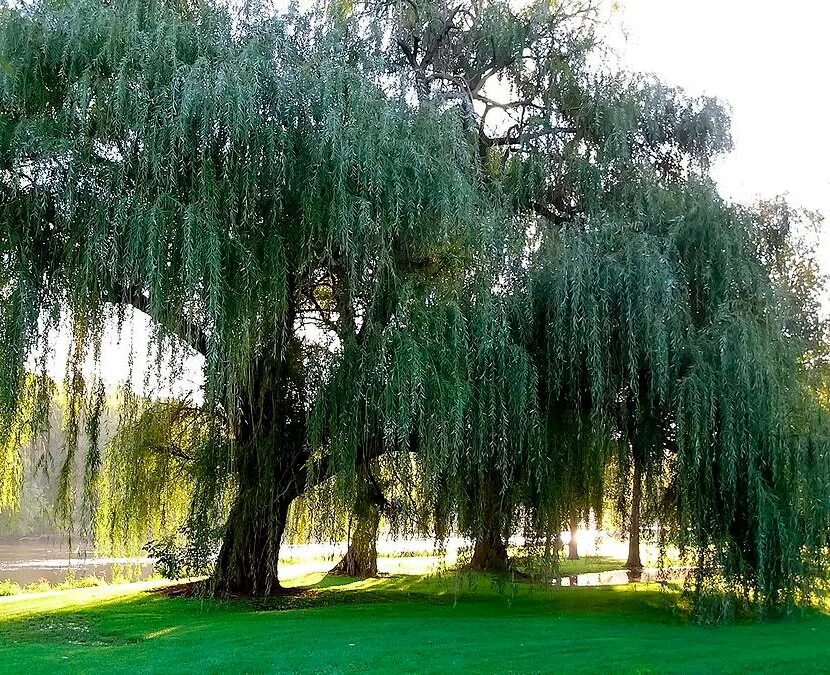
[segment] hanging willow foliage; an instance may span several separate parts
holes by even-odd
[[[100,505],[104,533],[124,540],[164,523],[202,534],[224,521],[214,580],[216,591],[264,594],[278,591],[277,560],[290,504],[300,495],[348,506],[358,477],[378,459],[431,509],[440,530],[453,526],[498,548],[520,519],[536,535],[557,533],[566,514],[601,509],[609,463],[639,467],[660,525],[694,557],[699,592],[715,577],[770,608],[802,601],[825,562],[830,489],[825,411],[813,406],[803,376],[807,297],[787,285],[776,255],[788,239],[763,239],[762,217],[721,202],[706,173],[714,156],[731,148],[728,116],[717,100],[691,98],[648,77],[595,70],[597,10],[591,2],[534,2],[519,10],[500,0],[337,3],[274,14],[254,3],[239,12],[219,1],[43,1],[0,12],[0,408],[6,449],[18,419],[37,429],[47,407],[28,403],[26,367],[30,354],[46,355],[62,322],[69,326],[65,485],[70,485],[78,436],[96,438],[104,391],[99,376],[85,383],[82,366],[87,356],[99,361],[104,327],[127,325],[132,310],[146,313],[156,328],[144,358],[174,381],[194,350],[204,357],[205,405],[197,407],[133,396],[109,450],[86,455],[86,502]],[[19,482],[11,461],[0,469],[0,496],[12,502]],[[335,486],[308,489],[335,476]]]
[[[423,284],[452,284],[473,252],[489,248],[501,208],[480,189],[476,153],[455,110],[408,101],[403,84],[388,83],[388,61],[366,45],[355,20],[327,12],[305,16],[234,15],[221,5],[201,4],[191,12],[165,2],[43,4],[2,13],[3,190],[0,235],[3,263],[3,371],[0,377],[0,403],[10,419],[18,413],[27,354],[46,350],[64,311],[71,327],[69,437],[75,439],[86,407],[81,365],[87,355],[98,356],[101,334],[108,321],[125,321],[124,305],[149,314],[159,329],[153,344],[159,367],[168,354],[183,359],[182,342],[205,356],[205,417],[210,423],[210,455],[201,463],[194,507],[203,512],[230,490],[235,496],[216,575],[219,588],[264,594],[276,588],[277,554],[288,503],[305,489],[310,446],[305,425],[316,385],[306,372],[327,373],[311,356],[321,356],[303,328],[309,320],[327,331],[336,312],[340,344],[382,344],[388,328],[407,324]],[[402,397],[418,386],[418,365],[397,355],[388,387],[385,437],[405,437],[405,426],[419,416]],[[134,462],[119,462],[127,483],[109,477],[108,485],[139,486],[151,493],[154,481],[140,480]],[[348,445],[319,437],[341,467],[349,464]],[[393,354],[413,334],[391,331]],[[365,425],[351,423],[352,440],[365,432]],[[125,434],[114,442],[135,446]]]
[[[603,212],[549,238],[539,252],[545,263],[536,268],[533,289],[542,323],[537,340],[547,390],[554,408],[582,403],[595,429],[617,430],[644,469],[647,484],[658,485],[669,470],[670,493],[653,490],[658,524],[675,532],[682,551],[689,551],[696,569],[695,588],[699,601],[706,591],[723,591],[722,582],[766,611],[809,599],[813,584],[827,572],[828,465],[827,422],[806,393],[801,366],[807,336],[789,331],[793,296],[771,280],[770,271],[753,243],[758,224],[741,211],[725,206],[707,184],[684,181],[676,185],[641,185],[631,203],[606,201]],[[602,480],[603,449],[594,445],[594,480]]]

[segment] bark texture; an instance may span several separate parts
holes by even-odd
[[[509,560],[506,545],[499,532],[489,530],[476,538],[473,555],[469,566],[469,570],[487,572],[504,573],[509,571]]]
[[[329,572],[333,574],[362,578],[369,578],[377,576],[377,539],[380,521],[386,502],[380,489],[367,469],[361,472],[350,527],[348,549],[341,561]]]
[[[306,488],[308,453],[305,442],[306,435],[304,403],[300,395],[303,376],[302,348],[298,340],[293,336],[286,341],[281,359],[264,358],[253,366],[250,387],[242,398],[234,448],[237,494],[227,521],[223,539],[212,581],[213,592],[218,595],[237,595],[267,596],[281,592],[278,575],[279,552],[290,504]]]
[[[626,567],[630,570],[636,572],[642,570],[642,564],[640,554],[640,514],[642,495],[642,467],[639,461],[634,462],[632,493],[630,521],[629,544],[629,549]]]
[[[234,595],[267,596],[282,592],[278,577],[278,562],[280,545],[285,526],[290,499],[264,499],[256,495],[240,493],[231,511],[213,577],[213,590],[216,595]]]
[[[505,536],[509,529],[506,525],[507,517],[500,490],[500,484],[498,478],[494,476],[490,476],[481,482],[478,492],[480,496],[479,508],[480,518],[475,524],[474,529],[476,535],[474,549],[471,561],[469,565],[469,570],[495,573],[505,573],[510,569]]]

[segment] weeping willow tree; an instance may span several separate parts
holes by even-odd
[[[471,252],[481,250],[500,211],[478,187],[477,159],[456,111],[410,102],[405,77],[389,82],[387,60],[374,49],[383,37],[362,29],[335,8],[304,16],[294,13],[272,19],[257,12],[236,15],[220,5],[157,2],[43,3],[3,11],[2,20],[2,295],[3,372],[0,390],[4,410],[19,410],[27,354],[45,349],[63,315],[71,327],[69,425],[77,427],[87,400],[80,371],[84,357],[100,354],[100,336],[108,321],[124,322],[128,307],[149,315],[158,328],[155,353],[172,352],[176,361],[193,349],[205,357],[205,411],[212,437],[209,461],[201,462],[194,513],[205,513],[230,490],[233,495],[215,575],[218,590],[264,594],[278,590],[277,557],[289,503],[305,489],[313,449],[308,439],[308,415],[326,359],[312,343],[308,323],[335,334],[345,355],[361,351],[364,343],[385,341],[387,328],[403,323],[423,284],[450,282]],[[395,412],[400,423],[393,436],[406,443],[404,411]],[[348,426],[356,438],[369,428],[357,420]],[[388,401],[388,417],[406,403]],[[317,447],[346,448],[322,438]],[[337,464],[354,468],[354,453]],[[365,458],[378,450],[366,442]]]
[[[772,606],[799,600],[822,564],[827,530],[828,458],[821,414],[807,406],[800,365],[804,351],[791,320],[800,301],[772,272],[771,257],[757,246],[757,218],[722,202],[706,176],[710,160],[729,148],[728,117],[715,100],[693,99],[650,78],[597,70],[596,8],[589,2],[534,2],[518,10],[499,0],[334,3],[276,14],[250,2],[242,12],[216,2],[45,0],[0,13],[0,415],[12,421],[44,407],[27,405],[26,365],[31,354],[47,354],[62,323],[71,335],[67,382],[67,470],[82,426],[95,437],[103,392],[99,377],[84,377],[85,359],[100,360],[103,328],[144,312],[155,327],[147,352],[130,356],[150,361],[173,382],[192,353],[203,355],[204,403],[195,410],[135,402],[106,459],[94,448],[85,462],[87,503],[104,487],[112,534],[129,537],[162,515],[153,506],[166,494],[188,537],[222,521],[213,586],[220,593],[270,594],[279,590],[277,559],[291,503],[304,492],[368,518],[377,532],[375,513],[362,507],[362,489],[381,456],[388,470],[413,482],[442,532],[451,525],[476,539],[475,567],[505,568],[507,536],[520,525],[535,536],[559,532],[564,519],[600,507],[608,465],[615,462],[681,545],[694,555],[700,589],[712,571]],[[15,490],[2,472],[2,495]],[[332,478],[333,488],[308,490]]]
[[[631,540],[636,544],[640,517],[648,499],[652,521],[692,559],[696,599],[726,584],[735,597],[755,600],[763,610],[808,600],[814,580],[823,578],[826,556],[828,465],[826,426],[806,390],[802,369],[809,338],[793,321],[812,314],[786,285],[778,282],[756,240],[763,227],[756,215],[724,204],[697,171],[670,178],[652,171],[634,190],[602,195],[602,211],[587,212],[581,222],[548,238],[538,250],[546,263],[536,268],[535,291],[541,323],[538,341],[546,384],[564,402],[588,398],[594,430],[604,428],[617,437],[626,451],[618,457],[631,477]],[[633,549],[628,562],[638,568],[639,552]]]
[[[513,338],[536,362],[545,442],[532,453],[540,470],[524,472],[522,481],[535,527],[560,528],[565,517],[600,506],[609,461],[618,464],[618,474],[630,476],[631,567],[640,567],[638,540],[643,512],[695,558],[697,598],[711,579],[766,608],[788,606],[809,596],[812,580],[822,577],[827,551],[823,532],[828,514],[828,438],[804,384],[804,356],[814,346],[816,277],[808,269],[797,284],[775,263],[785,257],[809,265],[809,257],[792,254],[792,234],[778,222],[778,239],[771,238],[764,215],[723,203],[707,174],[712,159],[731,148],[728,114],[715,99],[689,97],[648,77],[591,70],[585,57],[592,49],[590,30],[568,44],[558,32],[552,44],[579,45],[574,53],[539,48],[549,37],[535,23],[515,32],[527,40],[506,62],[498,101],[481,94],[474,79],[465,79],[474,110],[479,103],[479,140],[516,213],[528,218],[529,252],[507,285],[515,300]],[[505,112],[513,124],[504,138],[487,137],[487,114],[494,109]]]
[[[623,297],[605,303],[607,326],[590,324],[592,305],[568,304],[561,291],[574,281],[562,245],[584,246],[585,264],[594,265],[607,252],[613,260],[600,260],[610,277],[626,275],[614,266],[635,266],[638,256],[652,269],[659,264],[659,244],[639,251],[600,251],[589,263],[590,238],[616,216],[622,225],[630,214],[619,212],[640,193],[661,181],[674,183],[704,172],[713,156],[729,148],[728,117],[716,100],[691,98],[650,78],[599,70],[590,65],[601,54],[594,29],[600,13],[591,3],[533,4],[520,12],[503,3],[411,3],[398,20],[397,44],[418,85],[420,100],[456,101],[477,146],[487,190],[509,210],[523,245],[497,252],[487,290],[501,299],[488,303],[496,333],[475,334],[475,302],[459,308],[472,329],[467,350],[487,349],[485,370],[470,369],[470,406],[461,403],[464,452],[448,468],[435,464],[437,492],[466,533],[476,537],[475,567],[507,568],[505,539],[520,514],[532,535],[548,535],[602,505],[607,465],[624,429],[650,424],[641,412],[639,379],[649,380],[649,374],[626,377],[624,360],[633,354],[619,313],[645,311],[655,318],[651,338],[659,351],[670,327],[662,328],[660,313],[671,289],[639,285],[643,277],[622,279],[637,299],[625,306]],[[516,432],[498,414],[525,384],[537,392],[523,407],[530,433]],[[582,344],[570,345],[572,328],[597,332],[591,349],[599,379],[590,383],[580,356],[589,338],[581,333]],[[667,395],[668,366],[657,363],[660,391]],[[633,464],[638,486],[644,464],[653,465],[642,458]],[[623,420],[622,403],[640,423]],[[654,443],[635,455],[659,454]]]
[[[489,355],[490,330],[502,341],[503,321],[482,314],[469,332],[462,310],[465,294],[478,278],[481,313],[495,306],[487,297],[498,264],[522,238],[511,191],[482,149],[503,144],[503,136],[483,141],[458,83],[438,70],[450,58],[485,79],[509,66],[534,19],[542,19],[543,38],[552,44],[554,28],[573,16],[544,4],[531,8],[521,22],[504,4],[325,6],[311,12],[234,11],[219,3],[125,2],[34,3],[2,13],[2,313],[3,369],[0,398],[10,417],[21,411],[25,365],[30,354],[48,354],[60,324],[70,332],[67,476],[81,424],[94,433],[100,416],[101,380],[84,378],[83,363],[99,360],[104,327],[126,325],[135,311],[148,315],[156,328],[146,354],[130,354],[164,367],[198,353],[204,357],[205,401],[198,417],[203,425],[183,451],[169,438],[162,457],[152,454],[165,412],[154,408],[125,416],[135,427],[117,435],[105,462],[95,448],[86,462],[86,501],[103,488],[106,530],[126,539],[160,515],[153,507],[164,494],[175,502],[184,494],[164,481],[180,481],[191,488],[190,531],[228,507],[214,579],[216,591],[266,594],[278,590],[277,559],[289,504],[312,484],[336,474],[347,484],[382,453],[417,453],[426,466],[451,467],[472,418],[491,415],[476,440],[480,475],[510,472],[488,466],[495,453],[508,458],[513,440],[500,423],[523,426],[531,396],[518,396],[508,412],[492,388],[470,393],[470,378],[480,372],[506,387],[510,359]],[[464,32],[461,59],[441,41],[453,23],[475,15],[475,27]],[[491,35],[492,50],[476,51],[482,35]],[[419,42],[421,28],[433,36]]]
[[[552,14],[539,5],[520,12],[496,4],[414,7],[400,24],[406,28],[397,41],[420,86],[419,96],[459,100],[468,127],[475,131],[489,190],[508,204],[518,228],[527,234],[524,251],[511,250],[490,281],[494,295],[511,298],[509,333],[473,336],[472,345],[487,344],[489,363],[499,362],[506,350],[518,356],[501,360],[493,378],[471,370],[471,403],[463,424],[474,444],[454,460],[461,491],[447,484],[437,493],[451,500],[460,524],[470,503],[477,552],[503,566],[506,556],[503,540],[521,511],[534,534],[555,532],[574,515],[601,507],[609,463],[630,480],[631,568],[641,567],[638,542],[643,515],[693,555],[699,596],[709,578],[758,601],[760,608],[787,606],[809,594],[811,580],[821,576],[826,553],[825,525],[828,513],[827,435],[804,384],[804,358],[814,344],[817,280],[808,269],[797,286],[779,261],[809,265],[808,257],[793,254],[792,234],[778,222],[778,238],[771,237],[768,216],[723,203],[707,174],[712,160],[731,149],[728,113],[715,99],[691,97],[652,78],[591,68],[597,49],[591,5],[560,4]],[[523,383],[538,380],[537,404],[522,406],[532,426],[538,413],[543,441],[500,422],[488,440],[489,423]],[[525,378],[527,357],[537,366],[532,376]],[[517,374],[499,382],[503,367]],[[515,446],[498,440],[506,429]],[[476,310],[462,309],[471,326]]]

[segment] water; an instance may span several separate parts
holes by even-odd
[[[128,573],[131,580],[146,579],[153,575],[152,563],[147,557],[103,557],[95,555],[89,544],[75,542],[71,548],[65,537],[46,535],[37,537],[0,539],[0,581],[9,580],[21,585],[27,585],[44,579],[53,584],[62,583],[70,573],[77,578],[95,576],[110,582],[116,577]],[[427,552],[434,544],[427,540],[405,542],[380,541],[377,547],[382,556],[378,565],[386,574],[420,574],[437,568],[440,562],[453,564],[455,549],[448,547],[448,555],[389,557],[402,552]],[[638,576],[624,569],[560,577],[552,583],[557,586],[607,586],[683,579],[688,570],[680,567],[663,569],[645,568]],[[346,548],[342,545],[305,545],[283,546],[283,555],[286,559],[281,563],[281,570],[286,578],[302,573],[327,570]],[[452,543],[457,546],[466,543],[460,540]]]
[[[129,569],[131,580],[137,577],[142,579],[149,578],[153,571],[151,561],[145,557],[99,557],[94,555],[86,543],[76,544],[71,547],[65,538],[50,535],[28,538],[0,539],[0,581],[8,580],[24,586],[44,579],[52,584],[64,582],[68,573],[76,577],[95,576],[111,582],[114,576],[123,575]]]
[[[623,569],[561,577],[553,582],[555,586],[572,587],[609,586],[622,585],[633,583],[654,583],[668,581],[683,580],[688,572],[687,568],[677,567],[670,567],[662,570],[655,568],[645,568],[639,572]]]

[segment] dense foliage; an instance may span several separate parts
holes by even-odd
[[[599,67],[598,12],[589,2],[534,2],[518,10],[502,0],[331,3],[310,11],[233,10],[218,2],[47,0],[0,13],[0,396],[5,448],[12,447],[20,421],[41,428],[49,388],[25,374],[32,353],[42,372],[59,323],[71,327],[64,471],[70,475],[81,428],[93,440],[85,461],[85,502],[97,505],[105,530],[114,540],[176,522],[189,546],[222,525],[215,589],[264,595],[278,589],[277,558],[291,503],[305,493],[334,511],[351,508],[378,518],[365,504],[377,467],[418,494],[439,534],[454,527],[478,540],[474,564],[505,563],[504,539],[520,524],[531,538],[548,538],[572,518],[603,510],[611,475],[632,483],[633,518],[645,514],[694,561],[698,596],[725,588],[768,609],[802,603],[826,571],[830,500],[827,412],[819,407],[808,369],[823,338],[814,305],[818,280],[808,255],[795,249],[786,206],[771,204],[752,211],[724,203],[707,175],[711,160],[731,147],[728,116],[717,100],[692,98],[653,79]],[[105,326],[126,324],[133,310],[149,314],[158,330],[147,354],[129,355],[175,366],[195,350],[204,356],[204,404],[127,398],[123,424],[103,457],[97,440],[104,395],[99,376],[85,382],[82,363],[98,356]],[[9,503],[20,481],[12,450],[2,452],[0,496]],[[308,489],[333,477],[338,489]]]

